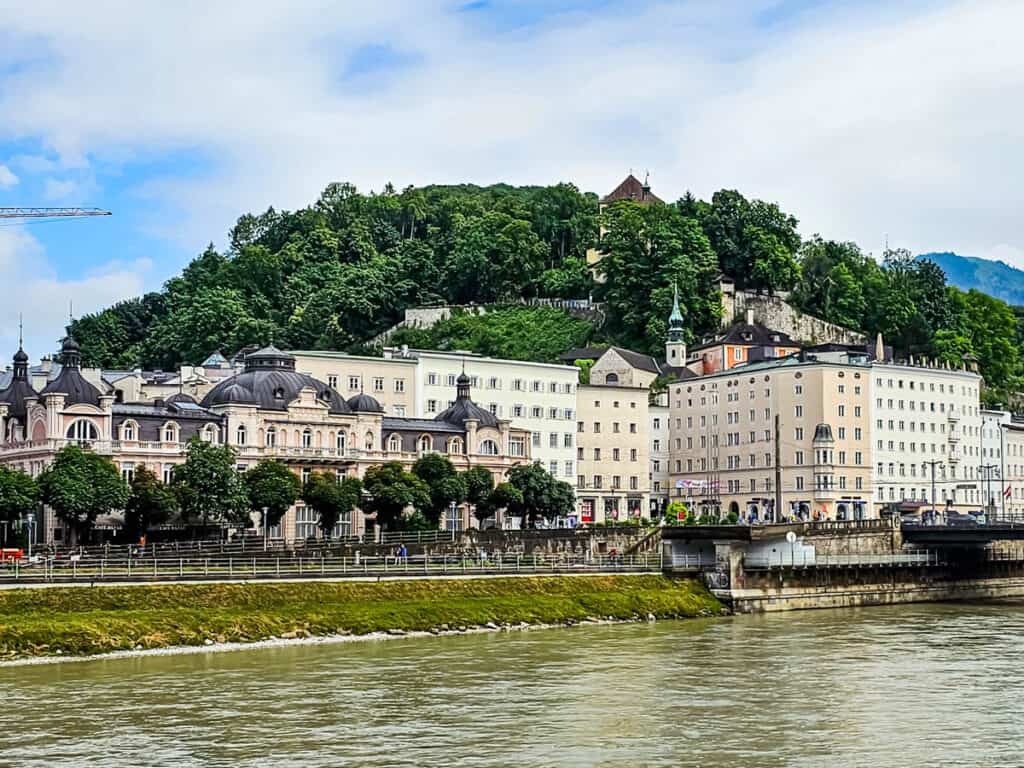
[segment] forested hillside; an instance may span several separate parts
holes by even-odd
[[[431,186],[364,194],[347,184],[331,184],[313,205],[297,211],[242,216],[230,233],[226,251],[209,248],[159,291],[82,318],[72,326],[88,365],[164,367],[199,362],[215,349],[231,352],[247,344],[274,343],[284,348],[365,349],[366,342],[401,319],[406,307],[438,303],[509,305],[483,316],[457,316],[429,331],[404,331],[396,340],[417,345],[466,349],[524,359],[553,360],[565,347],[606,341],[656,353],[663,343],[674,284],[678,285],[690,341],[719,325],[720,302],[714,286],[721,271],[742,287],[762,291],[792,290],[792,301],[806,311],[870,335],[881,332],[901,355],[923,355],[959,365],[964,355],[976,356],[989,384],[989,402],[1003,401],[1019,385],[1022,370],[1017,317],[1008,305],[983,293],[949,287],[941,269],[902,250],[885,253],[881,264],[854,244],[815,237],[801,242],[797,219],[771,203],[748,199],[736,191],[722,190],[706,202],[687,195],[673,204],[615,203],[599,214],[597,196],[565,183],[546,187]],[[522,307],[516,303],[531,298],[588,298],[604,301],[606,321],[600,329],[552,308]],[[600,246],[604,281],[595,283],[586,269],[586,251]]]
[[[917,258],[933,261],[944,271],[950,284],[954,285],[964,290],[977,289],[1016,306],[1024,305],[1024,271],[1010,266],[1004,262],[972,257],[961,256],[951,252],[923,254]]]

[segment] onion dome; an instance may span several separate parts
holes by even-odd
[[[470,396],[470,379],[464,372],[457,378],[457,399],[453,405],[438,415],[435,420],[463,426],[467,420],[476,420],[480,426],[496,427],[498,423],[497,417],[488,410],[480,407],[473,402]]]
[[[164,402],[169,405],[181,403],[192,404],[196,404],[196,400],[191,396],[185,393],[180,392],[168,397]]]
[[[297,398],[303,389],[313,389],[318,400],[325,404],[331,413],[346,414],[352,412],[345,400],[326,384],[308,375],[296,372],[294,357],[272,346],[269,346],[246,355],[244,371],[222,381],[206,394],[200,405],[205,408],[222,405],[255,405],[264,410],[286,410],[289,404]]]
[[[383,413],[384,409],[376,399],[364,393],[361,393],[348,399],[347,404],[350,409],[354,412],[375,413]]]
[[[76,340],[69,334],[62,343],[61,359],[62,367],[57,377],[48,383],[39,394],[43,396],[50,394],[63,394],[65,398],[65,407],[78,404],[87,404],[99,407],[100,403],[100,391],[83,376],[80,370],[80,347]]]
[[[19,345],[19,350],[15,353],[12,379],[7,387],[0,391],[0,404],[8,405],[8,418],[20,421],[24,426],[27,415],[26,399],[38,397],[36,393],[29,382],[28,373],[28,356]]]

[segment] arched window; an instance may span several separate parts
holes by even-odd
[[[482,455],[498,456],[499,452],[497,443],[492,440],[488,439],[481,442],[479,448],[479,453]]]
[[[69,427],[67,433],[67,438],[71,440],[84,441],[93,441],[98,439],[98,431],[93,423],[84,419],[73,422]]]
[[[125,421],[121,427],[121,441],[136,441],[138,438],[138,431],[137,424],[133,421]]]
[[[465,452],[463,440],[460,438],[452,438],[448,444],[448,453],[460,455]]]
[[[275,427],[269,427],[266,432],[265,437],[265,443],[266,447],[276,447],[276,438],[277,436]]]
[[[392,434],[388,440],[388,451],[391,452],[396,453],[401,451],[401,440],[400,436],[396,434]]]
[[[346,450],[346,436],[344,432],[339,431],[336,437],[336,448],[337,452],[343,454]]]
[[[178,436],[179,432],[178,425],[172,422],[168,422],[161,430],[162,441],[166,443],[178,442]]]
[[[202,438],[205,442],[212,444],[217,444],[217,428],[214,424],[209,424],[204,427]]]
[[[247,435],[246,427],[241,425],[236,428],[236,444],[240,446],[246,445]]]
[[[431,452],[433,448],[432,443],[432,438],[428,435],[422,435],[418,440],[418,452],[421,454]]]
[[[619,378],[617,374],[613,373],[608,373],[606,376],[605,383],[609,385],[617,385],[619,382]]]
[[[374,436],[372,432],[366,432],[364,440],[364,444],[365,450],[369,451],[374,449]]]
[[[301,439],[301,446],[304,448],[311,448],[313,441],[313,434],[311,430],[307,428],[302,432]]]

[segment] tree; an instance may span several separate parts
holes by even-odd
[[[318,514],[318,526],[325,537],[329,538],[341,517],[352,512],[361,502],[363,484],[358,478],[348,477],[340,479],[328,472],[312,472],[302,491],[303,500]]]
[[[509,483],[505,482],[497,485],[475,509],[474,514],[481,522],[494,515],[501,509],[512,509],[517,508],[523,503],[523,495],[521,491]]]
[[[465,499],[469,504],[477,506],[485,504],[495,487],[494,476],[490,470],[482,466],[473,466],[462,474],[466,488]]]
[[[146,533],[150,528],[166,523],[178,510],[177,499],[171,489],[163,484],[154,473],[143,466],[135,468],[129,487],[129,495],[125,510],[124,530],[130,538],[136,538]]]
[[[467,498],[467,484],[465,476],[457,472],[449,457],[439,453],[429,453],[420,457],[413,465],[412,473],[425,483],[429,490],[430,500],[429,506],[419,509],[436,528],[444,512],[454,503],[458,504]]]
[[[5,543],[8,528],[11,524],[22,519],[28,514],[37,510],[40,494],[40,490],[35,479],[26,473],[0,465],[0,523],[4,524]]]
[[[376,523],[384,528],[401,525],[403,514],[407,508],[422,510],[429,508],[432,503],[429,486],[417,476],[404,470],[400,462],[389,462],[378,466],[370,467],[364,475],[363,484],[366,493],[363,504],[364,511],[370,514],[376,514]]]
[[[301,481],[283,462],[271,459],[264,459],[246,471],[243,477],[250,506],[253,510],[262,513],[266,509],[265,527],[270,528],[277,525],[301,493]]]
[[[527,221],[515,218],[507,213],[492,211],[481,216],[468,218],[456,224],[453,254],[447,280],[456,300],[462,303],[475,302],[489,302],[506,299],[532,292],[532,285],[539,276],[545,250],[544,246]]]
[[[222,525],[235,524],[246,527],[250,524],[249,501],[241,476],[236,470],[236,452],[229,446],[217,446],[195,437],[188,443],[185,462],[174,469],[173,483],[184,516],[187,520],[200,522],[204,528],[211,523]]]
[[[522,495],[521,499],[513,502],[509,507],[509,512],[514,515],[523,517],[524,527],[528,527],[539,517],[547,519],[571,514],[574,508],[575,498],[572,486],[551,476],[540,464],[536,462],[528,465],[520,465],[511,469],[508,474],[508,483]]]
[[[44,471],[38,480],[41,500],[54,510],[55,515],[64,522],[75,535],[77,540],[87,537],[98,517],[124,508],[129,498],[129,491],[116,465],[108,459],[74,445],[68,445],[57,453],[52,464]]]

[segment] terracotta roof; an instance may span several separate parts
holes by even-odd
[[[643,203],[662,203],[663,201],[651,192],[650,187],[637,179],[633,174],[629,174],[611,193],[601,199],[601,203],[605,204],[623,200],[632,200]]]

